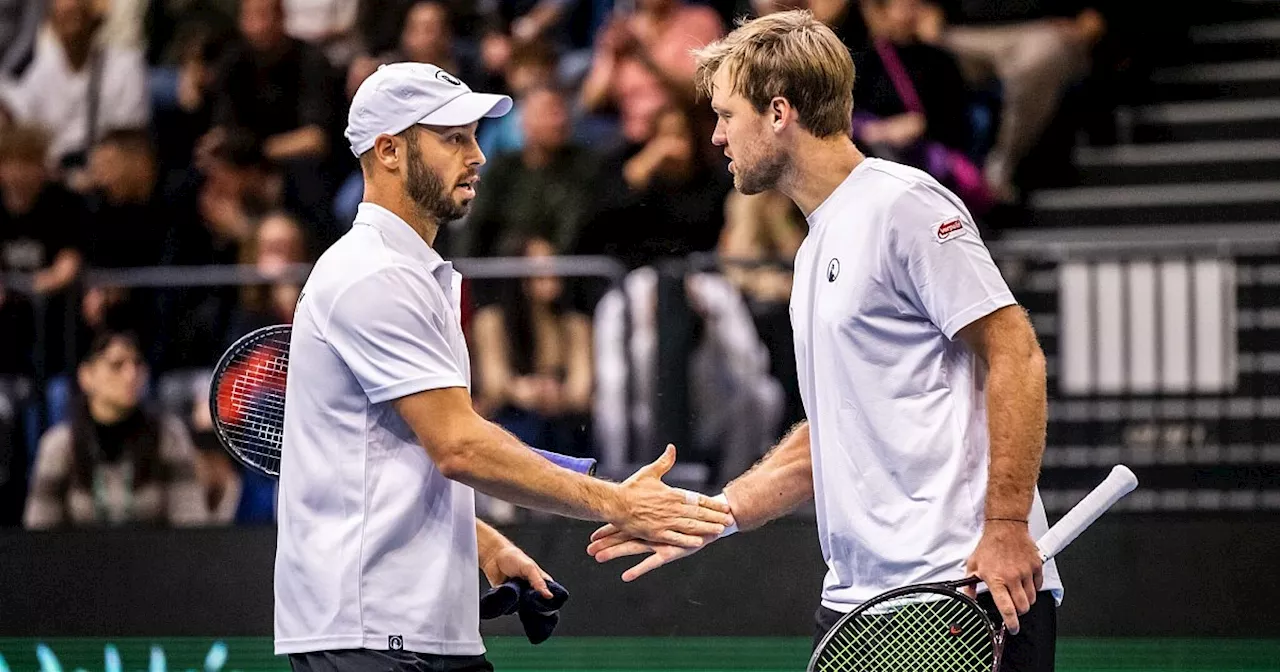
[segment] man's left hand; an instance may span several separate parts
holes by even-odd
[[[1016,635],[1019,629],[1018,615],[1026,613],[1035,601],[1037,592],[1043,583],[1042,566],[1038,549],[1031,537],[1027,524],[1022,522],[992,520],[986,522],[981,540],[967,562],[968,575],[977,575],[987,586],[1010,634]],[[966,592],[975,597],[977,587],[968,587]]]
[[[551,576],[541,569],[530,557],[517,547],[513,545],[500,550],[482,569],[491,586],[496,587],[513,578],[524,578],[539,594],[548,599],[552,599],[553,595],[547,585],[547,580],[552,580]]]

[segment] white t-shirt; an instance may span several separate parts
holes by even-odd
[[[479,655],[485,651],[479,632],[476,521],[473,489],[443,477],[390,401],[424,390],[470,386],[470,362],[459,319],[460,276],[401,219],[377,205],[361,203],[352,229],[320,257],[300,295],[292,334],[281,464],[275,580],[275,650],[277,654],[354,648],[397,649],[439,655]]]
[[[45,31],[37,40],[32,62],[20,81],[9,84],[0,81],[0,100],[20,121],[42,125],[53,134],[49,157],[54,164],[67,155],[86,149],[105,132],[115,129],[146,127],[150,118],[150,97],[145,60],[140,50],[109,46],[101,48],[101,74],[96,137],[89,139],[89,123],[91,67],[87,66],[78,71],[72,70],[61,43]]]
[[[985,374],[981,361],[956,335],[966,324],[1015,302],[961,201],[923,171],[869,157],[808,218],[810,230],[797,255],[791,305],[801,395],[810,425],[817,518],[822,551],[828,566],[821,603],[843,613],[881,592],[914,583],[964,578],[965,562],[979,540],[983,524],[989,450],[984,388]],[[1038,491],[1029,518],[1033,539],[1048,531]],[[1061,599],[1061,584],[1052,561],[1044,569],[1044,586]]]

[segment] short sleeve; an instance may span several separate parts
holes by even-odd
[[[341,293],[333,305],[324,334],[327,341],[351,371],[372,403],[380,403],[425,390],[467,386],[457,363],[447,334],[452,327],[442,293],[426,269],[397,266],[382,269],[358,281]]]
[[[970,323],[1016,301],[990,255],[968,213],[938,190],[923,183],[908,188],[894,203],[890,212],[890,273],[898,290],[950,339]]]

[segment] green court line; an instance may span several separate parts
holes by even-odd
[[[594,670],[598,672],[795,672],[803,670],[809,656],[808,638],[647,637],[635,638],[586,638],[556,637],[536,647],[521,637],[487,637],[488,656],[499,672],[546,672],[552,670]],[[74,638],[26,639],[0,638],[0,672],[112,672],[110,661],[120,660],[119,672],[288,672],[283,658],[274,656],[270,638]],[[1057,655],[1057,672],[1259,672],[1280,670],[1280,640],[1148,638],[1144,639],[1073,638],[1060,640]],[[42,655],[36,654],[40,643],[46,645]],[[164,661],[163,668],[156,669],[156,659]]]

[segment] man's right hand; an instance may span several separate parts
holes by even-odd
[[[699,548],[705,543],[703,537],[717,537],[733,522],[728,505],[698,493],[675,489],[663,483],[661,479],[675,463],[676,456],[675,447],[669,444],[663,454],[655,461],[639,470],[619,486],[621,509],[616,520],[610,520],[617,528],[635,538],[687,548]]]

